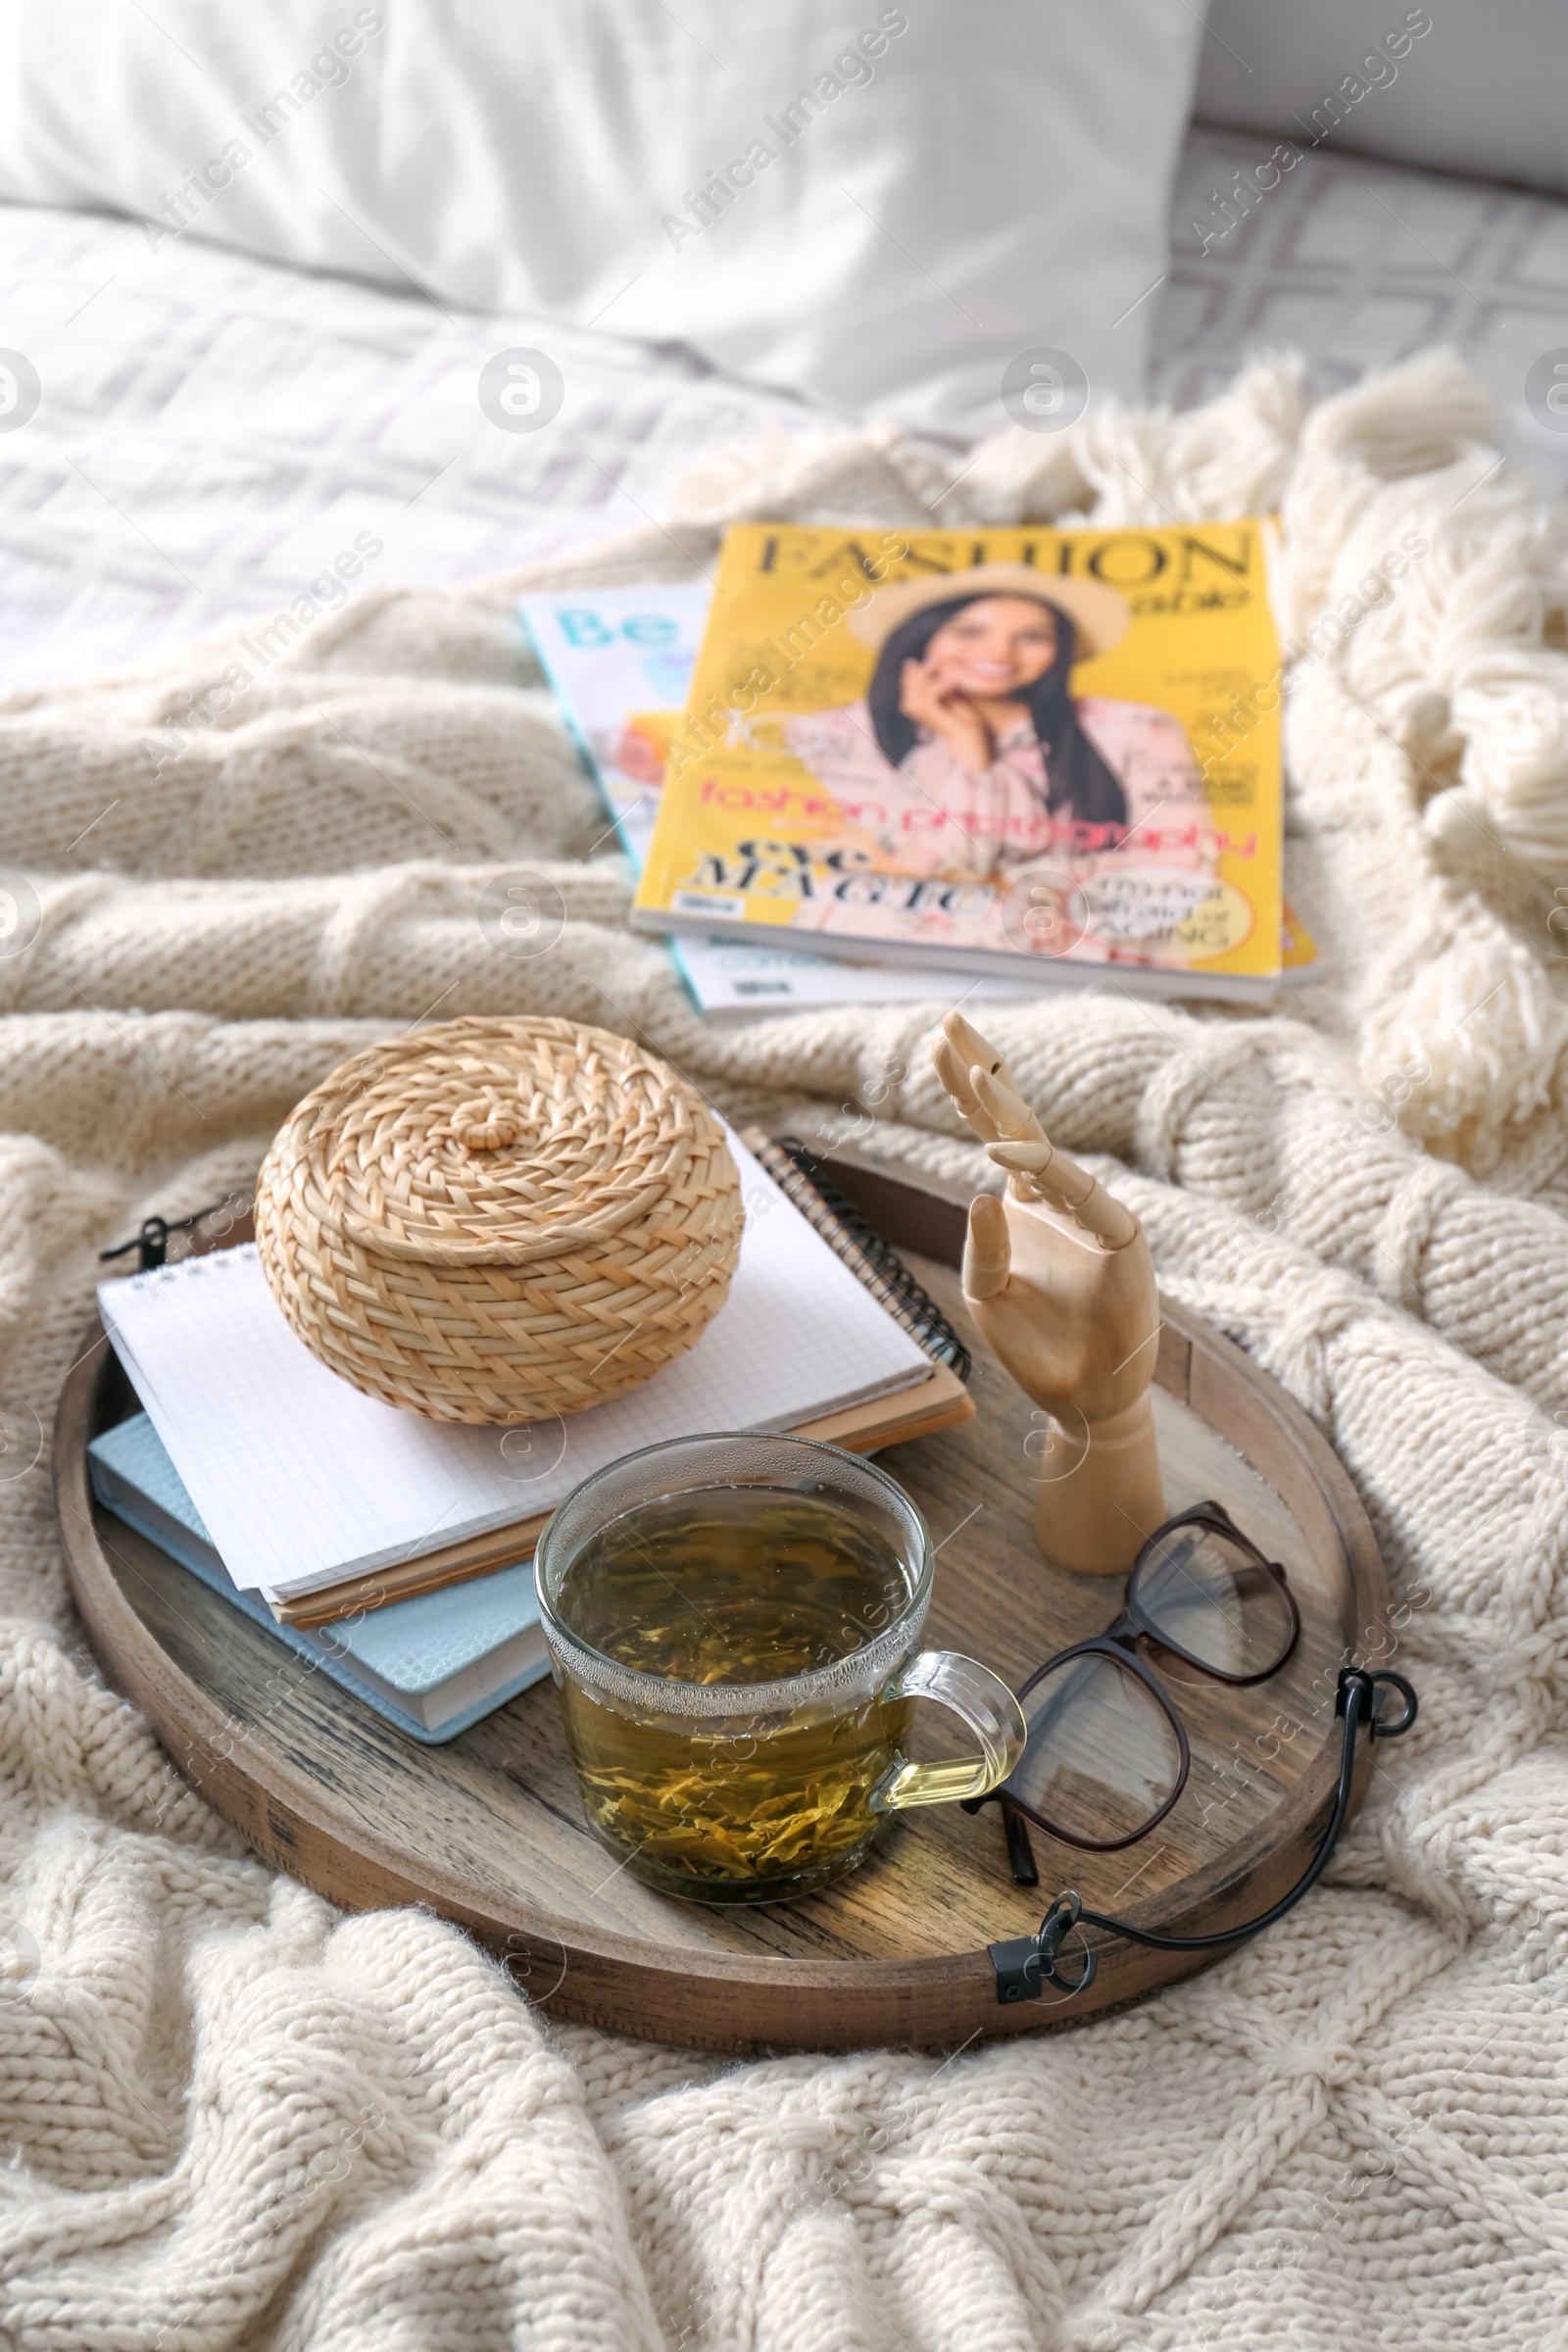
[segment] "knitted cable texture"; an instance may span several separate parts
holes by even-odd
[[[0,703],[0,853],[17,916],[0,953],[0,2339],[30,2352],[1174,2352],[1562,2341],[1568,2230],[1568,1125],[1562,1116],[1568,1003],[1558,912],[1568,889],[1568,538],[1497,463],[1476,388],[1440,354],[1308,408],[1292,365],[1260,364],[1196,415],[1102,416],[1054,437],[1001,435],[958,481],[889,429],[716,457],[665,524],[554,570],[459,593],[366,596],[247,683],[223,644],[149,672]],[[1335,1444],[1377,1525],[1396,1605],[1366,1639],[1420,1686],[1420,1727],[1381,1767],[1327,1884],[1273,1933],[1156,2001],[1073,2034],[964,2050],[731,2063],[546,2022],[499,1968],[422,1913],[349,1919],[247,1856],[84,1660],[65,1596],[42,1446],[59,1382],[82,1348],[100,1248],[249,1183],[290,1108],[347,1056],[431,1016],[550,1014],[636,1038],[728,1114],[845,1134],[945,1176],[990,1182],[929,1069],[922,1040],[945,1004],[705,1027],[660,949],[625,930],[626,875],[511,621],[518,587],[679,576],[742,514],[926,525],[939,492],[946,522],[1281,515],[1283,626],[1293,641],[1287,886],[1323,952],[1315,979],[1264,1015],[1064,996],[985,1015],[1049,1129],[1138,1209],[1170,1294],[1212,1318],[1299,1397]],[[561,917],[547,954],[516,955],[480,910],[518,882]]]

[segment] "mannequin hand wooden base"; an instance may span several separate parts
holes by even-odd
[[[1128,1573],[1145,1540],[1166,1517],[1152,1410],[1147,1394],[1126,1411],[1107,1420],[1085,1425],[1085,1434],[1065,1444],[1066,1468],[1039,1486],[1034,1528],[1042,1550],[1053,1564],[1078,1575],[1120,1575]]]

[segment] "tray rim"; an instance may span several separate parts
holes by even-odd
[[[498,1893],[381,1834],[284,1756],[267,1750],[258,1769],[223,1751],[227,1711],[164,1648],[126,1597],[95,1528],[85,1452],[110,1362],[107,1338],[97,1325],[62,1388],[54,1426],[53,1478],[68,1579],[92,1650],[109,1682],[140,1708],[174,1767],[267,1860],[346,1911],[410,1904],[434,1910],[505,1959],[550,1946],[563,1955],[563,1977],[542,2007],[614,2031],[742,2052],[859,2047],[890,2040],[943,2047],[978,2015],[981,2036],[1067,2028],[1130,2003],[1226,1954],[1159,1955],[1124,1943],[1103,1945],[1098,1985],[1082,2003],[999,2005],[986,1947],[915,1958],[778,1958],[659,1945]],[[1160,1295],[1162,1326],[1155,1378],[1282,1494],[1278,1479],[1231,1421],[1223,1427],[1204,1406],[1232,1405],[1257,1444],[1274,1440],[1308,1480],[1345,1552],[1357,1627],[1387,1616],[1387,1580],[1371,1524],[1345,1467],[1306,1413],[1270,1375],[1218,1331]],[[1126,1907],[1132,1923],[1172,1933],[1212,1931],[1275,1900],[1298,1875],[1338,1784],[1338,1740],[1328,1739],[1268,1817],[1187,1879]],[[890,1185],[943,1210],[956,1204],[949,1190],[881,1165],[876,1171],[879,1200]],[[694,2024],[683,2015],[696,1992],[723,2012]],[[1363,1747],[1352,1800],[1358,1805],[1371,1772],[1371,1749]],[[833,2023],[808,2027],[810,2008],[832,1995]],[[948,1259],[928,1230],[904,1244]],[[755,1995],[766,1994],[768,2032],[758,2032]],[[856,1168],[834,1153],[833,1174],[842,1183]]]

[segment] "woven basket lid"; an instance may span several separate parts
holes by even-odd
[[[636,1384],[692,1343],[723,1301],[741,1242],[740,1181],[720,1124],[694,1088],[632,1041],[556,1018],[466,1019],[416,1031],[347,1060],[297,1107],[274,1142],[257,1185],[258,1250],[274,1293],[298,1335],[332,1368],[371,1393],[441,1418],[498,1422],[580,1409]]]

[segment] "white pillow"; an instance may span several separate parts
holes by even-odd
[[[1198,112],[1208,122],[1268,132],[1306,151],[1317,145],[1378,155],[1397,162],[1568,192],[1568,13],[1561,0],[1486,0],[1486,4],[1407,6],[1404,0],[1310,0],[1310,5],[1284,6],[1281,0],[1212,0],[1198,93]]]
[[[205,236],[277,259],[416,287],[440,301],[689,344],[715,364],[854,414],[876,408],[926,423],[997,424],[1006,363],[1041,346],[1065,351],[1099,392],[1142,393],[1152,301],[1141,301],[1166,269],[1166,204],[1192,94],[1200,13],[1167,0],[911,0],[909,5],[653,0],[273,0],[262,7],[201,0],[10,0],[0,31],[0,196],[146,216],[174,281],[179,236]]]

